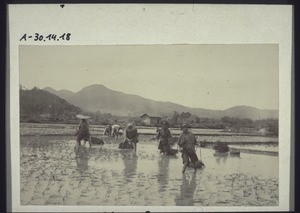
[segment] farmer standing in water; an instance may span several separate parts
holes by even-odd
[[[169,125],[167,121],[163,121],[162,124],[162,128],[157,131],[157,135],[152,139],[160,139],[159,145],[158,148],[160,150],[160,154],[162,153],[168,155],[170,151],[170,147],[169,138],[172,138],[171,133],[168,127],[168,125]]]
[[[76,133],[77,137],[77,146],[78,148],[81,144],[81,140],[84,140],[84,143],[86,143],[86,141],[89,141],[89,146],[91,147],[90,135],[89,130],[89,124],[87,120],[89,118],[88,116],[78,115],[76,116],[81,119]]]
[[[189,159],[193,163],[195,172],[196,172],[197,166],[196,168],[196,163],[198,160],[195,149],[195,145],[197,144],[196,138],[192,132],[188,131],[188,129],[189,125],[186,123],[182,123],[181,127],[182,133],[179,138],[177,143],[182,150],[182,154],[183,166],[182,173],[184,173],[189,163]]]

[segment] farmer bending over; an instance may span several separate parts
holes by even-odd
[[[188,130],[188,124],[186,123],[184,123],[181,125],[182,133],[179,138],[177,143],[182,150],[183,167],[182,172],[184,173],[189,163],[189,159],[190,159],[194,166],[194,170],[196,171],[196,163],[198,160],[195,149],[195,146],[197,143],[196,139],[193,133],[189,131]]]
[[[119,131],[124,129],[123,128],[123,127],[117,124],[116,124],[112,126],[111,135],[111,137],[116,138],[114,137],[118,138],[119,135]]]
[[[136,128],[132,123],[129,123],[126,128],[126,131],[124,143],[124,148],[127,142],[128,143],[132,143],[134,147],[135,151],[136,151],[138,140],[138,132]]]
[[[171,133],[168,127],[168,125],[169,125],[167,121],[163,121],[162,124],[162,128],[157,131],[157,135],[152,139],[160,139],[159,145],[158,148],[160,150],[160,154],[161,153],[168,155],[170,151],[170,147],[169,138],[172,138]]]
[[[103,135],[109,135],[107,136],[111,137],[112,130],[112,126],[109,124],[110,125],[106,125],[104,131],[103,130]]]

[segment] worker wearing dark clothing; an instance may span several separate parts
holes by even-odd
[[[162,128],[158,130],[156,137],[152,138],[154,139],[158,139],[160,140],[158,148],[160,150],[160,154],[161,153],[168,155],[170,151],[170,147],[169,138],[172,138],[171,133],[168,127],[168,124],[165,120],[162,124]]]
[[[86,119],[82,119],[79,124],[77,132],[77,142],[80,146],[81,142],[81,140],[88,141],[89,141],[89,135],[90,137],[89,130],[89,125]]]
[[[126,143],[132,143],[134,147],[135,151],[136,151],[138,140],[139,142],[138,137],[138,132],[136,128],[135,128],[133,124],[129,123],[126,128],[126,130],[125,137],[126,137],[123,143],[124,145],[124,147],[126,147]]]
[[[183,123],[181,127],[182,129],[182,133],[179,138],[177,143],[182,150],[182,154],[183,166],[182,172],[184,173],[188,165],[190,160],[193,163],[195,171],[196,171],[196,163],[198,160],[195,149],[195,144],[196,146],[197,142],[196,138],[192,132],[188,131],[188,125],[187,123]]]

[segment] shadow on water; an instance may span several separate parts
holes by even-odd
[[[189,180],[185,173],[182,176],[182,183],[180,187],[180,195],[177,195],[175,198],[175,202],[177,206],[193,206],[195,202],[194,202],[193,198],[196,188],[197,184],[196,183],[196,173],[193,173],[192,177]]]

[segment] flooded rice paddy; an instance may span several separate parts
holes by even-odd
[[[215,156],[212,149],[205,148],[197,149],[197,154],[203,161],[206,166],[195,173],[193,169],[189,168],[182,174],[182,162],[180,153],[175,157],[170,157],[159,154],[156,141],[150,140],[150,135],[141,135],[136,154],[130,150],[118,150],[118,144],[124,138],[114,139],[104,138],[105,146],[94,145],[90,148],[86,145],[81,146],[77,158],[74,150],[75,144],[75,136],[51,135],[43,135],[40,130],[39,134],[21,135],[20,153],[21,157],[21,205],[94,205],[109,206],[113,205],[120,206],[197,206],[277,206],[279,201],[278,180],[278,157],[265,155],[242,153],[238,157],[230,156]]]

